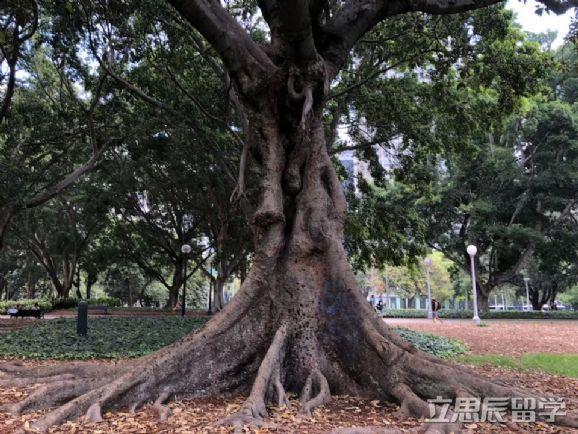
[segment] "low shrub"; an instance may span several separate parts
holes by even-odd
[[[383,317],[390,318],[427,318],[427,313],[425,310],[415,309],[384,309],[383,313]]]
[[[400,334],[403,338],[411,343],[419,349],[423,351],[442,358],[454,357],[466,353],[468,350],[465,344],[458,340],[426,333],[403,328],[394,328],[395,331]]]
[[[87,300],[87,303],[91,305],[105,305],[111,307],[119,307],[123,304],[121,299],[113,297],[109,297],[103,296],[104,297],[100,297]]]
[[[170,316],[163,317],[127,317],[89,318],[87,336],[78,336],[76,332],[76,319],[66,318],[38,321],[29,327],[13,332],[0,335],[0,354],[6,358],[74,360],[127,358],[143,356],[170,344],[203,325],[208,320],[204,318],[197,318]]]
[[[6,315],[8,308],[18,305],[22,306],[23,309],[31,309],[37,304],[39,305],[40,309],[44,311],[48,311],[52,309],[52,304],[50,300],[42,299],[21,299],[23,300],[11,301],[12,300],[0,302],[0,314]]]
[[[73,308],[78,306],[78,304],[79,300],[76,298],[72,298],[68,297],[66,298],[56,298],[52,300],[52,309],[56,310],[59,309],[68,309]]]
[[[574,311],[491,311],[480,315],[481,319],[578,319],[578,312]],[[386,309],[383,313],[383,317],[388,318],[427,318],[427,311],[416,309]],[[440,312],[440,317],[450,319],[469,319],[473,317],[473,312],[470,310],[442,310]]]

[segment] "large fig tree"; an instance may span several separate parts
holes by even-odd
[[[228,9],[216,0],[169,0],[163,7],[172,7],[190,27],[191,43],[198,43],[199,33],[218,54],[248,123],[247,137],[253,157],[261,167],[261,195],[251,221],[254,240],[253,266],[237,296],[199,332],[144,358],[107,365],[82,363],[27,369],[17,365],[3,365],[14,377],[2,381],[13,386],[44,382],[44,386],[8,409],[15,412],[55,406],[31,427],[41,431],[66,420],[84,416],[93,421],[101,420],[102,409],[114,407],[136,408],[151,400],[162,418],[169,416],[164,402],[175,397],[228,393],[248,393],[248,398],[239,411],[222,422],[235,425],[260,424],[267,415],[266,404],[270,401],[283,406],[287,401],[286,391],[299,392],[304,415],[330,400],[332,394],[359,395],[398,402],[402,411],[414,416],[430,416],[427,398],[477,396],[507,397],[529,394],[479,377],[468,370],[423,354],[392,331],[376,316],[358,288],[342,245],[346,200],[327,148],[322,116],[332,83],[351,59],[350,54],[356,43],[382,21],[395,20],[414,11],[441,16],[495,5],[497,0],[258,0],[258,6],[268,28],[255,38],[255,29],[243,13]],[[575,5],[573,0],[542,0],[554,12],[562,12]],[[427,427],[430,432],[455,431],[456,427],[438,425]],[[569,416],[556,421],[578,427],[578,420]],[[112,58],[113,43],[102,58]],[[126,26],[138,26],[138,22],[128,21]]]

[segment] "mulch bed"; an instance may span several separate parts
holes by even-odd
[[[134,414],[121,411],[110,412],[104,415],[104,421],[97,424],[87,424],[72,422],[54,428],[49,432],[62,434],[149,433],[186,433],[221,434],[233,432],[232,428],[215,426],[216,422],[239,408],[243,401],[242,397],[227,399],[219,397],[178,401],[170,403],[173,414],[166,423],[159,423],[156,414],[149,405]],[[298,415],[299,402],[295,400],[289,410],[271,409],[270,427],[246,428],[247,433],[305,433],[316,434],[327,433],[339,427],[359,427],[374,426],[396,428],[402,432],[408,432],[422,423],[418,420],[401,417],[396,414],[397,406],[386,403],[344,396],[337,396],[326,406],[316,409],[312,418],[305,418]],[[532,372],[520,372],[488,367],[475,367],[476,372],[493,379],[498,379],[507,384],[530,388],[565,398],[569,409],[578,409],[578,380]],[[578,431],[539,423],[533,424],[501,424],[477,423],[466,425],[464,432],[474,434],[505,433],[578,433]],[[18,417],[0,412],[0,433],[5,434],[12,433],[29,421],[39,417],[40,413],[29,414]],[[0,389],[0,404],[14,402],[23,398],[33,387],[23,389]]]

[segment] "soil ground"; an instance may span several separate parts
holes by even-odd
[[[434,323],[430,320],[424,319],[392,319],[384,320],[389,325],[396,327],[402,327],[457,339],[465,343],[473,354],[496,354],[510,356],[518,356],[529,353],[572,354],[578,354],[578,320],[485,320],[486,327],[478,327],[470,320],[446,320]]]
[[[495,354],[518,355],[524,352],[578,353],[578,321],[557,321],[553,322],[533,321],[492,321],[488,327],[476,327],[467,321],[447,321],[442,324],[434,324],[420,320],[386,320],[390,324],[461,339],[468,344],[475,354]],[[54,434],[165,433],[193,433],[197,434],[230,433],[232,429],[214,426],[216,422],[239,408],[243,401],[242,397],[229,398],[217,397],[211,398],[177,401],[169,404],[173,414],[166,423],[159,423],[155,413],[149,405],[132,415],[124,411],[114,411],[104,415],[104,422],[96,424],[68,423],[50,431]],[[406,433],[422,423],[418,420],[400,417],[395,412],[398,407],[383,402],[366,400],[344,396],[337,396],[328,404],[316,410],[312,418],[304,418],[297,415],[299,406],[296,400],[287,410],[271,409],[270,427],[256,429],[246,428],[245,432],[259,433],[305,433],[314,434],[329,433],[338,427],[351,427],[376,426],[394,428]],[[578,407],[578,380],[528,371],[513,371],[485,366],[473,368],[477,373],[505,383],[533,389],[556,396],[565,398],[568,409],[576,411]],[[475,423],[466,425],[464,432],[471,434],[506,433],[569,433],[578,434],[578,430],[557,427],[545,424],[504,424]],[[40,414],[29,414],[18,417],[0,412],[0,434],[12,433],[28,421],[36,419]],[[22,399],[33,387],[20,389],[0,388],[0,405]],[[25,362],[30,365],[48,362]]]

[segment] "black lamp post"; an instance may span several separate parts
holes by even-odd
[[[182,301],[182,315],[184,318],[185,314],[186,303],[185,299],[186,293],[187,269],[188,255],[191,251],[191,246],[187,244],[183,244],[181,247],[181,251],[183,254],[183,278]]]

